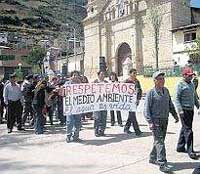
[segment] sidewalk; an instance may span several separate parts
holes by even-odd
[[[144,132],[142,137],[137,137],[133,134],[129,135],[123,134],[123,128],[116,126],[110,128],[110,123],[107,124],[106,137],[94,137],[93,120],[83,125],[83,129],[80,133],[80,138],[84,140],[82,143],[71,143],[67,144],[65,141],[65,131],[63,127],[55,126],[52,128],[48,128],[44,135],[34,135],[32,129],[22,133],[15,131],[11,134],[7,134],[6,125],[0,125],[0,174],[160,174],[158,166],[148,164],[148,159],[149,153],[152,147],[152,137],[147,125],[141,113],[138,113],[138,120],[141,130]],[[178,136],[180,128],[180,123],[175,124],[172,116],[169,122],[168,132],[166,140],[167,157],[170,165],[173,166],[172,169],[176,174],[191,174],[193,170],[199,163],[199,161],[190,160],[186,154],[180,154],[175,151]],[[194,124],[194,146],[196,150],[200,150],[200,140],[199,136],[200,128],[199,124],[200,120],[200,116],[195,115]],[[123,119],[126,120],[126,114],[123,113]]]

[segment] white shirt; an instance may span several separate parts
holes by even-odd
[[[8,103],[9,100],[13,101],[17,101],[22,99],[22,93],[19,85],[15,83],[15,85],[13,85],[10,83],[8,83],[5,87],[3,93],[4,100],[5,104],[9,104]]]

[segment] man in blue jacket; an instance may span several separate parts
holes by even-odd
[[[149,125],[150,130],[152,130],[153,137],[154,139],[154,143],[153,148],[150,154],[150,158],[149,163],[156,164],[160,165],[160,171],[167,173],[170,172],[170,168],[167,165],[165,143],[164,143],[167,131],[169,113],[171,113],[175,119],[175,123],[179,121],[175,108],[171,100],[171,98],[168,90],[164,85],[165,82],[164,73],[158,71],[153,74],[154,84],[155,82],[155,87],[148,92],[146,97],[144,111],[144,115]]]
[[[197,95],[196,94],[194,84],[191,82],[194,74],[191,68],[189,67],[185,67],[182,72],[183,79],[178,83],[176,91],[176,106],[181,120],[182,126],[177,146],[177,152],[187,152],[190,158],[193,159],[198,159],[198,158],[195,152],[194,154],[193,145],[193,134],[192,127],[194,112],[194,106],[196,105],[197,108],[199,108],[199,104]],[[187,149],[185,149],[185,144],[187,147]]]

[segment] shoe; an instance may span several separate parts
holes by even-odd
[[[21,131],[25,131],[25,129],[23,128],[19,128],[16,130]]]
[[[66,142],[69,143],[71,142],[70,138],[71,140],[71,136],[67,136],[66,138]]]
[[[186,153],[186,150],[184,149],[178,149],[177,147],[176,151],[179,153]]]
[[[143,133],[140,131],[136,131],[135,134],[137,136],[139,136]]]
[[[123,125],[121,124],[118,125],[121,127],[123,127]]]
[[[158,165],[158,164],[157,160],[153,159],[150,159],[149,162],[151,164]]]
[[[161,172],[168,173],[170,173],[170,168],[165,164],[160,165],[160,168],[159,168]]]
[[[104,131],[99,131],[99,135],[101,136],[105,136]]]
[[[112,126],[114,126],[113,122],[111,125]]]
[[[194,160],[198,160],[199,158],[196,153],[192,152],[189,154],[189,157]]]
[[[97,133],[95,133],[96,138],[97,137],[99,137],[101,136]]]
[[[12,129],[8,129],[8,133],[12,133]]]
[[[124,133],[130,134],[134,133],[128,130],[124,130]]]

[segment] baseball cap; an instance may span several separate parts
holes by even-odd
[[[159,71],[157,71],[153,73],[153,76],[152,76],[154,80],[159,76],[161,75],[164,76],[165,74],[166,73]]]
[[[193,70],[189,67],[185,67],[184,69],[183,67],[182,74],[183,75],[194,75],[194,74]]]

